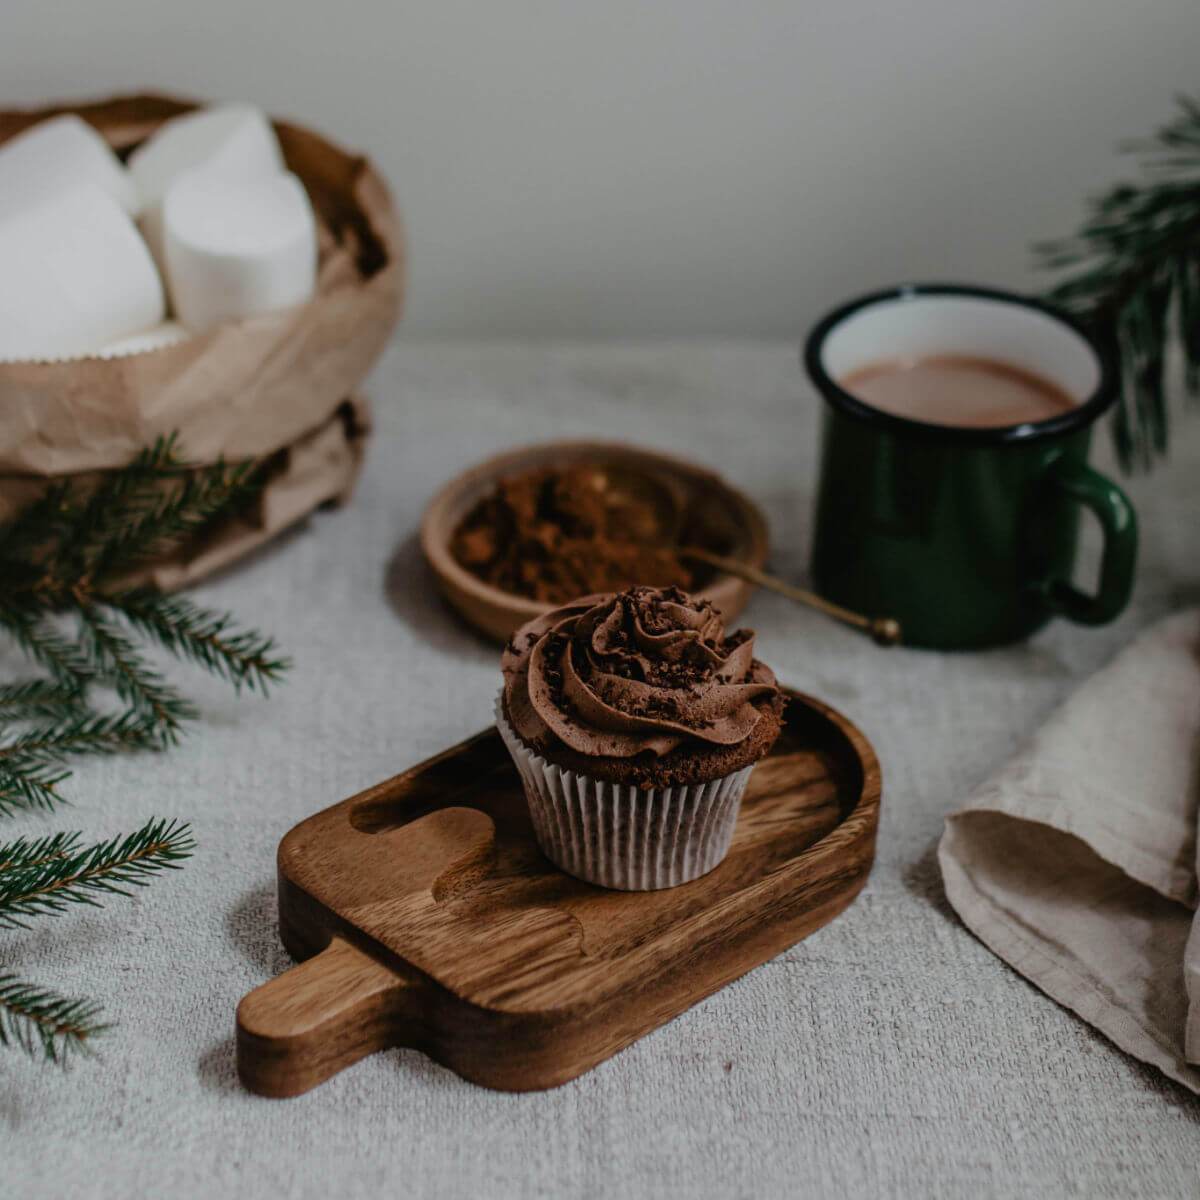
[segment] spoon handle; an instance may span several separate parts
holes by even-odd
[[[704,563],[755,584],[776,592],[796,602],[821,611],[832,618],[866,633],[880,646],[891,646],[900,642],[902,631],[899,622],[889,617],[868,617],[846,609],[823,598],[810,591],[791,585],[744,562],[705,550],[691,547],[679,547],[676,551],[680,556]]]

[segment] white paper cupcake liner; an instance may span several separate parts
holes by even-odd
[[[501,697],[496,704],[496,725],[521,775],[538,844],[545,855],[565,872],[599,886],[628,891],[656,890],[684,884],[713,870],[727,854],[753,763],[729,775],[700,784],[648,789],[594,779],[552,764],[524,744],[504,716]]]

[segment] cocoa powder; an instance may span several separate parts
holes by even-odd
[[[583,595],[621,591],[636,585],[693,587],[696,573],[661,539],[660,520],[652,505],[638,496],[610,490],[603,466],[580,465],[563,469],[539,468],[500,480],[494,491],[477,502],[454,532],[449,549],[457,562],[477,577],[498,589],[545,603],[563,603]]]

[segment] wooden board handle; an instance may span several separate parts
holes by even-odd
[[[239,1077],[249,1090],[269,1097],[288,1097],[304,1093],[366,1055],[407,1041],[406,1032],[418,1028],[421,985],[375,960],[336,936],[325,949],[244,996],[237,1009],[237,1062]]]

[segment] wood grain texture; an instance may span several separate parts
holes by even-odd
[[[751,777],[729,855],[715,871],[682,887],[644,894],[607,891],[560,873],[537,849],[517,773],[494,728],[301,823],[281,841],[278,858],[281,936],[292,955],[309,960],[246,996],[238,1012],[238,1069],[247,1088],[268,1095],[296,1095],[373,1050],[390,1045],[416,1046],[472,1081],[509,1091],[550,1087],[573,1078],[828,922],[858,895],[873,862],[881,783],[878,763],[868,741],[846,719],[814,699],[791,693],[784,732]]]

